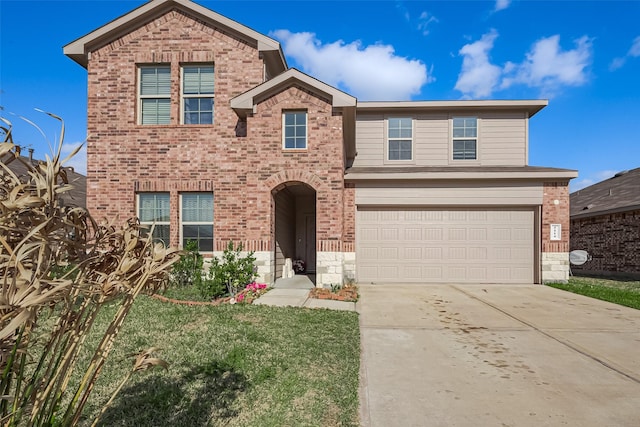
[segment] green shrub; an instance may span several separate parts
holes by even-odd
[[[221,258],[213,257],[207,278],[201,282],[201,293],[205,296],[210,296],[212,292],[219,291],[221,288],[226,290],[231,296],[235,296],[237,292],[253,281],[257,277],[254,265],[256,259],[253,252],[249,252],[245,257],[241,256],[242,246],[240,243],[234,250],[234,243],[230,241]]]
[[[197,242],[189,240],[186,244],[180,259],[174,264],[171,273],[170,286],[177,287],[199,286],[199,284],[202,280],[203,270],[203,256],[199,253]]]

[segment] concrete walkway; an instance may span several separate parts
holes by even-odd
[[[261,296],[252,303],[256,305],[283,306],[314,308],[321,308],[335,310],[356,311],[356,303],[349,302],[309,298],[310,291],[314,286],[312,282],[307,276],[301,275],[297,275],[293,277],[285,279],[278,279],[271,290]]]
[[[640,426],[640,311],[538,285],[416,286],[370,286],[360,286],[361,299],[358,304],[361,329],[361,421],[364,426],[632,426]]]

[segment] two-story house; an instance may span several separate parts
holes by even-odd
[[[94,215],[125,218],[135,215],[144,223],[156,223],[155,237],[175,246],[196,239],[203,254],[219,254],[231,240],[256,253],[261,279],[270,282],[281,276],[284,258],[303,259],[321,286],[353,279],[361,283],[533,283],[568,279],[569,209],[568,181],[577,175],[576,171],[528,166],[528,121],[548,103],[544,101],[458,101],[364,102],[288,66],[278,42],[189,0],[153,0],[63,47],[65,54],[88,70],[87,205]]]

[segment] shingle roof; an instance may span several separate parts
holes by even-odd
[[[69,182],[73,187],[71,190],[63,194],[61,198],[65,204],[86,208],[86,176],[83,175],[76,172],[71,168],[64,168],[66,169]],[[34,160],[32,162],[28,157],[20,156],[22,161],[18,161],[17,159],[11,161],[6,165],[11,171],[19,177],[28,175],[28,169],[26,165],[30,162],[35,165],[40,161]]]
[[[610,178],[575,192],[570,195],[570,212],[572,218],[594,216],[606,213],[619,212],[640,209],[640,168],[621,172]]]

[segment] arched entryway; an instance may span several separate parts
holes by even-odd
[[[274,232],[275,240],[275,279],[282,278],[286,259],[297,260],[302,260],[306,266],[305,274],[309,275],[315,284],[316,260],[316,191],[310,186],[304,183],[296,181],[291,181],[278,186],[272,192],[275,210]]]

